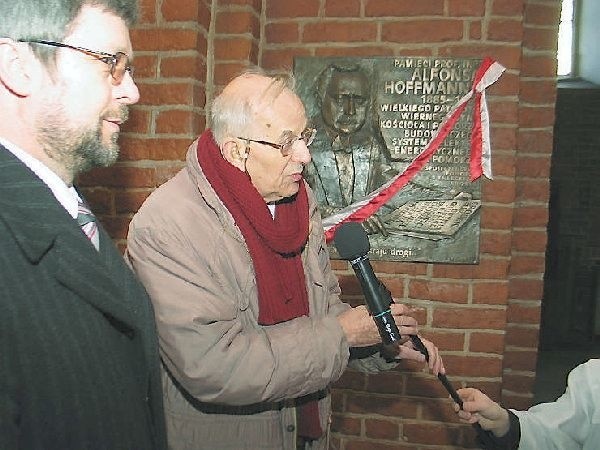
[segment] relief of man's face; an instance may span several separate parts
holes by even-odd
[[[365,122],[367,115],[369,104],[368,80],[363,73],[355,71],[356,72],[334,72],[326,92],[323,100],[321,112],[324,121],[327,126],[342,134],[351,134],[361,129]]]

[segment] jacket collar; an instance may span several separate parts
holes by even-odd
[[[203,199],[215,213],[217,218],[222,225],[224,230],[235,230],[235,234],[231,235],[238,241],[245,242],[242,235],[234,221],[233,217],[229,212],[208,181],[198,161],[197,152],[198,143],[200,138],[198,138],[189,146],[186,158],[186,169],[192,181],[197,187],[199,192]]]

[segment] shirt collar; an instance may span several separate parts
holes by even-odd
[[[57,200],[67,211],[71,217],[76,218],[77,216],[78,202],[80,198],[76,190],[73,186],[68,186],[58,175],[37,159],[11,142],[0,137],[0,143],[41,179],[50,189]]]

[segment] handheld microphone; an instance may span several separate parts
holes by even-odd
[[[393,359],[398,353],[397,345],[401,343],[400,333],[391,313],[390,306],[392,302],[391,295],[385,286],[377,279],[367,256],[370,246],[369,241],[361,225],[355,222],[350,222],[341,225],[334,236],[334,243],[342,259],[348,260],[351,264],[360,283],[368,309],[377,327],[383,343],[382,354],[386,359]]]
[[[391,313],[390,306],[393,300],[390,292],[384,284],[377,279],[367,256],[370,249],[370,243],[364,229],[360,223],[354,222],[347,222],[340,225],[334,236],[334,244],[341,258],[350,262],[359,281],[364,294],[367,307],[376,324],[383,343],[381,353],[384,358],[391,360],[398,354],[398,346],[402,343],[400,333]],[[445,374],[439,373],[437,376],[454,401],[462,408],[463,402]],[[486,444],[485,448],[491,448],[493,438],[489,431],[484,430],[477,421],[473,425],[481,441]],[[414,348],[425,356],[426,360],[429,361],[429,353],[418,335],[409,335]]]

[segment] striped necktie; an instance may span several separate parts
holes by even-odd
[[[99,248],[99,243],[98,226],[96,222],[96,218],[91,211],[88,205],[82,200],[78,200],[78,209],[77,222],[86,236],[88,237],[94,246],[98,250]]]

